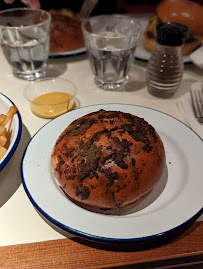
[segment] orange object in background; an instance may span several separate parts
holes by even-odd
[[[193,31],[195,37],[200,40],[203,40],[203,6],[195,2],[187,0],[163,0],[157,7],[157,11],[156,9],[157,16],[161,18],[162,22],[175,22],[180,23],[187,26],[188,27]]]

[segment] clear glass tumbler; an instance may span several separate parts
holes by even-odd
[[[130,66],[134,60],[134,56],[137,43],[140,36],[141,28],[140,24],[135,19],[122,15],[102,15],[100,16],[90,17],[82,22],[82,28],[87,49],[96,85],[100,88],[108,90],[114,90],[121,87],[128,77],[128,73]]]
[[[50,28],[51,17],[49,13],[45,11],[41,10],[34,10],[27,8],[16,8],[14,9],[5,10],[0,12],[0,41],[3,52],[6,58],[12,69],[14,75],[19,78],[27,80],[34,80],[41,77],[45,75],[46,71],[47,60],[49,56]]]

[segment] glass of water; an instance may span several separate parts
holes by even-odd
[[[49,56],[50,25],[51,17],[49,13],[45,11],[41,10],[34,10],[27,8],[17,8],[5,10],[0,12],[0,41],[3,52],[6,58],[12,69],[14,75],[19,78],[27,80],[34,80],[41,77],[45,75],[46,71],[47,60]]]
[[[100,88],[108,90],[114,90],[120,88],[128,78],[128,72],[130,67],[134,60],[135,51],[141,32],[141,26],[135,19],[122,15],[102,15],[100,16],[91,17],[83,21],[82,28],[87,50],[96,85]]]

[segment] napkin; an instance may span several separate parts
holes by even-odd
[[[191,53],[189,57],[193,64],[194,64],[200,68],[203,69],[203,45],[198,49],[196,50],[192,53]]]
[[[185,94],[180,97],[177,103],[178,108],[186,124],[203,139],[203,123],[200,123],[196,118],[193,110],[192,103],[191,99],[190,92],[186,92]],[[199,82],[197,82],[192,85],[193,87],[201,87],[203,84],[203,83]]]

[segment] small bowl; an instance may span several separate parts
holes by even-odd
[[[30,108],[33,114],[39,117],[44,118],[51,119],[56,117],[69,111],[73,108],[74,104],[74,98],[76,91],[76,87],[71,81],[61,78],[45,78],[43,79],[39,79],[33,82],[30,82],[26,87],[24,91],[24,96],[26,100],[30,102]]]
[[[5,154],[1,160],[0,158],[0,172],[5,167],[10,160],[14,154],[19,144],[21,138],[22,130],[22,122],[21,117],[19,111],[17,111],[17,112],[13,117],[12,121],[7,124],[6,126],[7,130],[9,128],[11,129],[11,133],[10,142],[9,146]],[[0,114],[7,114],[8,111],[11,106],[15,106],[15,104],[7,97],[1,93],[0,94]],[[11,123],[11,127],[10,125]]]

